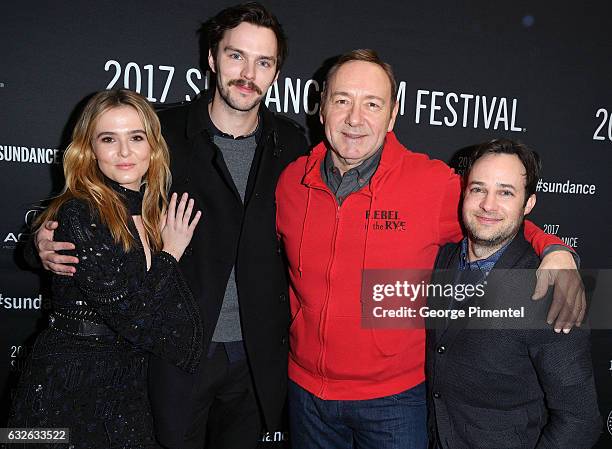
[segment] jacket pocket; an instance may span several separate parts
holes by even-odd
[[[393,356],[405,351],[409,345],[415,343],[416,332],[422,332],[423,334],[422,339],[424,343],[424,331],[418,330],[409,330],[411,331],[392,329],[371,329],[372,337],[374,344],[380,353],[384,356]]]
[[[501,430],[487,430],[476,427],[466,423],[465,430],[472,448],[487,449],[521,449],[523,446],[521,439],[515,428],[509,428]]]

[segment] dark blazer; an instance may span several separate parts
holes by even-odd
[[[427,331],[428,422],[431,449],[472,449],[477,448],[502,449],[575,449],[592,448],[602,431],[594,382],[588,330],[574,329],[567,335],[556,333],[545,325],[538,329],[475,329],[468,319],[443,324]],[[524,238],[521,230],[509,245],[488,276],[484,302],[489,306],[521,303],[538,308],[530,298],[535,284],[535,273],[540,261]],[[439,251],[435,266],[436,270],[452,270],[434,274],[433,282],[453,282],[460,254],[460,244],[448,244]],[[467,309],[469,303],[458,306]]]
[[[266,425],[271,431],[279,428],[286,393],[289,313],[287,276],[284,258],[277,239],[275,224],[275,187],[281,171],[292,161],[308,151],[307,142],[299,126],[288,119],[274,114],[262,105],[260,110],[263,127],[249,175],[244,206],[219,150],[213,143],[206,126],[208,114],[208,98],[202,97],[188,104],[159,112],[163,134],[168,144],[171,156],[172,190],[179,193],[188,192],[203,215],[190,244],[180,262],[184,276],[200,306],[204,324],[204,355],[210,342],[220,311],[229,275],[235,264],[243,336],[256,391]],[[182,441],[185,425],[193,408],[190,392],[198,377],[188,375],[153,356],[149,367],[150,396],[157,434],[162,443]]]

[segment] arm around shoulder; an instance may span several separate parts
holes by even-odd
[[[75,204],[67,206],[60,217],[67,227],[66,231],[76,246],[75,254],[80,258],[79,270],[75,273],[74,280],[88,304],[96,309],[108,325],[132,344],[170,361],[179,367],[190,372],[194,371],[200,359],[202,348],[202,326],[198,307],[181,274],[176,260],[167,253],[161,252],[153,255],[151,266],[143,277],[136,270],[144,270],[144,265],[134,262],[135,250],[125,252],[121,244],[114,241],[109,231],[96,220],[86,204]]]

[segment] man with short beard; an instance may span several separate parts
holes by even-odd
[[[598,439],[601,430],[587,330],[575,329],[568,335],[561,335],[546,327],[541,307],[529,299],[535,283],[535,271],[541,261],[523,235],[524,218],[536,204],[535,190],[540,174],[540,163],[537,155],[523,145],[506,139],[484,143],[472,154],[464,179],[462,215],[467,235],[461,242],[446,245],[439,252],[435,267],[438,271],[431,282],[435,285],[449,283],[483,287],[484,295],[453,299],[449,306],[443,298],[429,297],[430,306],[464,311],[465,318],[445,321],[427,331],[428,418],[431,447],[439,449],[497,448],[590,449]],[[522,310],[522,315],[484,319],[469,313],[477,307],[486,311]]]
[[[265,94],[278,75],[286,56],[286,39],[278,20],[259,3],[246,3],[222,10],[206,24],[209,44],[208,62],[215,77],[214,90],[188,104],[161,112],[162,131],[171,152],[172,189],[177,192],[188,192],[204,215],[180,264],[183,272],[202,310],[205,354],[196,375],[190,376],[159,359],[152,358],[149,366],[150,396],[158,439],[165,446],[175,449],[247,449],[256,447],[262,424],[272,431],[280,428],[286,393],[289,310],[285,264],[276,238],[274,192],[278,176],[286,165],[307,151],[307,143],[298,125],[269,111],[262,103]],[[64,242],[52,242],[52,233],[38,233],[39,253],[45,267],[56,272],[72,273],[76,267],[63,265],[77,260],[53,252],[71,247]]]
[[[391,67],[372,50],[360,49],[342,55],[328,73],[321,97],[320,118],[325,130],[325,140],[316,146],[308,156],[303,156],[288,166],[279,179],[277,190],[277,228],[288,258],[291,308],[294,317],[290,328],[289,383],[290,436],[293,449],[423,449],[427,446],[424,329],[372,328],[363,325],[364,304],[361,295],[364,270],[419,269],[432,267],[439,247],[462,237],[457,210],[461,190],[459,177],[445,164],[409,150],[400,143],[392,130],[398,113],[397,84]],[[560,243],[560,239],[545,234],[530,222],[524,232],[540,254],[547,253],[546,246]],[[556,257],[569,262],[568,268],[576,268],[569,253],[557,251],[544,256],[543,265]]]

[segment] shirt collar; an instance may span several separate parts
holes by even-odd
[[[228,139],[234,139],[236,140],[249,138],[253,136],[255,137],[256,142],[259,142],[263,127],[262,124],[263,120],[261,107],[258,111],[258,121],[256,129],[251,133],[247,135],[239,136],[234,136],[230,134],[225,133],[218,129],[214,124],[208,112],[205,116],[205,127],[210,136],[213,137],[217,136]],[[206,106],[208,110],[209,105],[212,101],[212,96],[208,102]]]
[[[469,261],[468,254],[468,239],[466,236],[461,243],[461,248],[459,264],[459,270],[480,270],[485,276],[488,275],[491,270],[503,254],[511,242],[511,240],[487,258],[471,262]]]
[[[382,145],[374,154],[357,166],[352,168],[345,173],[356,172],[359,180],[364,181],[360,184],[368,183],[375,172],[380,162],[382,153]],[[341,180],[342,176],[339,170],[334,166],[332,155],[332,150],[328,148],[326,155],[325,154],[324,166],[327,177],[334,177]]]

